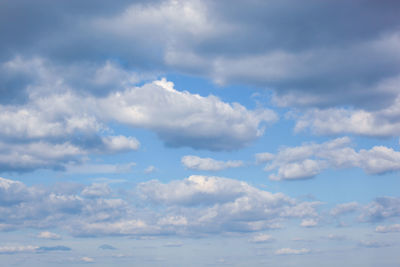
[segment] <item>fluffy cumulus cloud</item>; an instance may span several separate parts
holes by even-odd
[[[192,176],[183,180],[178,180],[165,184],[155,180],[139,184],[134,189],[137,197],[133,198],[127,196],[123,198],[113,197],[109,187],[94,184],[83,188],[79,187],[55,191],[50,188],[29,187],[19,182],[3,179],[5,184],[3,188],[4,192],[16,190],[11,184],[16,183],[21,187],[21,196],[31,196],[0,202],[0,213],[2,220],[2,225],[12,225],[11,229],[2,226],[1,230],[7,230],[31,228],[36,229],[50,228],[65,231],[76,236],[93,236],[116,235],[138,236],[171,234],[176,235],[200,235],[227,232],[247,232],[260,231],[279,227],[287,220],[299,218],[314,218],[318,216],[318,210],[319,202],[300,202],[281,193],[272,193],[252,187],[247,183],[226,178],[201,176]],[[61,237],[53,232],[41,231],[36,237],[48,239],[58,239]],[[271,238],[266,235],[258,235],[253,242],[266,242]],[[150,202],[153,208],[148,210]]]
[[[132,136],[112,135],[113,129],[108,126],[111,122],[115,122],[138,128],[144,128],[153,131],[169,146],[187,146],[200,149],[221,150],[230,150],[243,147],[262,135],[265,123],[274,121],[277,117],[273,111],[265,109],[249,110],[237,103],[226,103],[211,95],[206,97],[174,89],[174,84],[164,79],[146,83],[142,86],[134,86],[129,74],[119,76],[113,72],[124,72],[118,67],[107,64],[93,67],[95,73],[100,72],[99,77],[92,77],[76,67],[55,66],[59,72],[53,70],[52,63],[41,59],[28,59],[17,57],[4,64],[16,72],[26,72],[33,68],[35,80],[27,85],[24,100],[17,105],[6,103],[0,103],[0,171],[28,171],[40,168],[65,169],[67,164],[81,163],[82,159],[93,154],[109,154],[125,152],[139,149],[140,142]],[[121,86],[104,94],[96,94],[82,90],[72,81],[85,78],[93,83],[112,74],[103,73],[111,71],[118,76],[115,80],[126,79]],[[67,75],[61,76],[65,72],[73,72],[73,79]]]
[[[305,179],[314,177],[326,169],[333,168],[337,169],[355,167],[362,168],[367,174],[383,174],[400,170],[400,152],[384,146],[375,146],[368,150],[364,149],[357,151],[352,147],[350,139],[346,137],[339,138],[319,144],[313,143],[306,143],[300,146],[294,147],[284,147],[279,150],[277,154],[273,155],[268,154],[268,162],[265,168],[266,171],[277,171],[268,177],[273,180],[284,180]]]
[[[183,157],[182,157],[181,161],[183,165],[187,168],[192,170],[205,171],[218,171],[223,170],[229,168],[234,168],[238,167],[243,166],[243,162],[241,161],[220,161],[210,158],[203,158],[196,156],[188,155]]]
[[[275,121],[277,117],[273,111],[265,109],[249,110],[237,103],[226,103],[212,95],[205,97],[185,91],[178,91],[174,88],[174,84],[164,79],[138,87],[134,87],[121,92],[114,93],[105,98],[98,101],[102,116],[129,125],[146,128],[154,131],[168,146],[188,146],[200,149],[223,150],[229,150],[242,147],[258,137],[263,133],[262,123]]]

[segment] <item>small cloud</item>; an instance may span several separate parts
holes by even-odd
[[[220,171],[229,168],[235,168],[243,166],[243,162],[241,161],[220,161],[210,158],[203,158],[196,156],[191,155],[187,155],[187,156],[182,157],[181,161],[183,165],[187,168],[192,170],[203,171]]]
[[[78,260],[81,262],[88,263],[93,263],[94,261],[94,259],[90,257],[82,257]]]
[[[0,254],[10,254],[21,253],[36,252],[39,247],[30,245],[26,246],[4,246],[0,247]]]
[[[392,225],[384,226],[381,225],[376,227],[375,231],[379,233],[387,233],[396,232],[400,232],[400,224],[396,224]]]
[[[116,250],[116,248],[108,244],[104,244],[100,246],[99,245],[99,249],[108,250]]]
[[[93,183],[93,184],[84,188],[81,193],[83,196],[96,198],[97,197],[103,197],[109,195],[111,192],[111,188],[106,184]]]
[[[318,221],[314,219],[305,219],[301,222],[300,226],[305,227],[314,227],[318,225]]]
[[[270,235],[264,234],[259,234],[255,236],[250,240],[250,242],[257,243],[263,243],[270,242],[274,240]]]
[[[276,155],[266,152],[264,153],[259,153],[255,154],[256,163],[259,164],[268,162],[272,160],[275,156]]]
[[[274,254],[277,255],[296,255],[307,254],[311,252],[310,250],[305,248],[299,249],[286,248],[282,248],[280,249],[275,251]]]
[[[153,173],[155,170],[156,172],[156,170],[155,166],[151,165],[147,167],[144,171],[144,173],[149,174],[149,173]]]
[[[43,231],[45,232],[41,232],[36,236],[39,238],[46,239],[57,240],[61,239],[61,236],[55,233],[54,233],[47,231]]]
[[[361,240],[359,243],[360,246],[368,248],[376,248],[389,247],[391,244],[384,242],[372,240]]]

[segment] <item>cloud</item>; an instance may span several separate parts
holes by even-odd
[[[89,186],[86,187],[82,190],[81,195],[88,197],[104,197],[110,195],[111,191],[111,188],[106,184],[102,184],[94,183]]]
[[[0,254],[7,254],[24,253],[35,252],[37,251],[39,247],[35,246],[27,245],[29,246],[1,246],[0,249]]]
[[[30,171],[41,168],[65,170],[67,164],[81,164],[83,158],[95,154],[113,154],[139,150],[140,142],[132,136],[110,135],[113,130],[107,125],[115,122],[134,127],[144,128],[153,131],[169,146],[175,147],[188,146],[198,149],[219,150],[231,150],[244,147],[262,135],[266,124],[276,120],[277,116],[273,111],[266,109],[249,110],[237,103],[226,103],[212,95],[205,97],[185,91],[177,91],[172,83],[164,79],[146,83],[141,86],[134,86],[128,82],[118,90],[113,90],[106,94],[88,94],[76,87],[71,86],[68,80],[61,77],[59,73],[64,73],[64,68],[76,68],[72,66],[62,67],[58,65],[59,72],[52,70],[52,63],[40,58],[29,59],[18,57],[6,63],[17,68],[26,68],[25,64],[36,70],[35,76],[36,82],[28,85],[25,102],[18,105],[0,105],[0,171]],[[76,74],[85,77],[78,69]],[[96,69],[101,72],[103,67]]]
[[[394,225],[390,225],[384,226],[385,225],[380,225],[376,227],[375,232],[381,233],[385,233],[400,232],[400,224],[392,224]]]
[[[311,252],[310,250],[305,248],[299,249],[286,248],[282,248],[277,250],[273,253],[276,255],[298,255],[307,254]]]
[[[221,150],[230,150],[243,147],[263,134],[262,123],[275,121],[277,117],[273,111],[265,109],[249,110],[237,103],[226,103],[212,95],[205,97],[185,91],[178,91],[174,88],[174,84],[164,79],[140,86],[128,89],[122,92],[113,93],[106,98],[99,100],[98,104],[104,117],[135,127],[140,127],[152,130],[169,146],[175,147],[188,146],[198,149]]]
[[[29,245],[23,246],[19,245],[21,246],[4,246],[0,247],[0,254],[7,254],[28,253],[41,253],[55,251],[69,251],[72,249],[71,248],[64,246],[52,246],[48,247],[42,246],[43,247]]]
[[[398,108],[400,104],[400,96],[397,96],[392,104],[386,107],[377,110],[353,109],[338,108],[322,109],[314,109],[306,111],[305,113],[296,118],[295,132],[300,132],[309,129],[314,133],[320,135],[330,135],[353,134],[372,137],[397,137],[400,129],[400,122],[398,118],[400,114],[400,109]],[[400,77],[396,82],[396,87],[399,83]]]
[[[165,184],[155,180],[142,183],[133,188],[134,198],[129,195],[125,195],[118,198],[114,196],[114,190],[107,185],[99,184],[93,184],[88,186],[60,187],[56,190],[51,187],[28,187],[21,183],[5,179],[5,184],[18,183],[23,189],[31,195],[27,198],[19,198],[13,202],[4,202],[0,208],[0,215],[4,225],[12,225],[12,229],[55,229],[69,233],[74,236],[90,237],[105,236],[130,236],[134,237],[160,235],[197,236],[230,232],[254,232],[281,227],[282,222],[295,218],[314,218],[318,216],[317,208],[320,202],[300,202],[281,193],[272,193],[258,189],[244,182],[226,178],[202,176],[190,176],[189,178],[178,180]],[[59,238],[56,234],[45,231],[38,234],[39,238]],[[4,186],[5,196],[14,190],[12,186]]]
[[[400,170],[400,152],[384,146],[375,146],[368,150],[364,149],[357,151],[351,147],[350,139],[347,137],[339,138],[319,144],[312,143],[308,143],[295,147],[285,147],[280,149],[278,153],[274,155],[265,168],[266,171],[278,171],[268,176],[272,180],[292,180],[313,178],[324,170],[330,168],[340,169],[357,167],[363,169],[366,173],[379,175]]]
[[[14,25],[13,30],[6,28],[0,30],[4,40],[0,45],[0,59],[6,61],[16,55],[28,56],[37,55],[53,62],[71,66],[80,65],[85,78],[73,79],[77,72],[71,71],[65,72],[65,78],[72,87],[103,94],[127,86],[124,81],[132,79],[129,70],[134,69],[143,72],[178,72],[210,78],[218,83],[247,84],[274,90],[276,102],[282,105],[299,106],[324,106],[347,105],[371,109],[390,105],[398,92],[385,86],[385,81],[399,76],[399,25],[397,15],[400,8],[398,4],[382,5],[371,2],[367,4],[330,0],[323,3],[300,1],[294,5],[291,1],[269,1],[265,3],[258,1],[244,4],[239,1],[203,1],[116,1],[114,6],[102,1],[99,7],[91,9],[86,5],[73,1],[69,3],[49,3],[41,0],[34,5],[28,1],[22,1],[17,4],[4,4],[1,23],[5,25]],[[29,74],[36,68],[28,68],[27,73],[10,70],[0,72],[1,91],[4,101],[19,101],[23,98],[32,78]],[[312,15],[321,27],[316,28],[310,20]],[[113,61],[123,63],[124,68],[118,69]],[[93,66],[103,66],[97,71],[92,71]],[[22,90],[7,90],[2,88],[22,88]],[[24,23],[17,20],[24,16]],[[43,12],[44,5],[49,12]]]
[[[305,219],[301,222],[300,226],[305,227],[314,227],[318,225],[318,221],[314,219]]]
[[[348,202],[350,203],[345,203],[336,205],[335,207],[331,209],[330,213],[332,216],[336,216],[350,213],[354,212],[360,209],[360,205],[356,202]]]
[[[156,171],[156,167],[152,165],[148,166],[144,171],[144,173],[148,174],[151,173],[155,172]]]
[[[360,246],[368,248],[377,248],[388,247],[392,245],[386,242],[384,242],[373,240],[361,240],[359,243]]]
[[[86,257],[82,257],[78,260],[81,262],[88,263],[93,263],[95,262],[94,258],[88,257],[84,256]]]
[[[361,221],[366,221],[373,222],[382,221],[386,219],[400,216],[400,198],[396,197],[390,197],[384,196],[386,197],[381,197],[377,198],[373,201],[367,205],[363,207],[360,217]]]
[[[44,232],[40,232],[37,236],[39,238],[55,240],[57,240],[61,239],[61,236],[55,233],[54,233],[47,231],[42,231]]]
[[[99,249],[108,250],[115,250],[117,249],[113,246],[106,244],[102,244],[104,245],[99,246]]]
[[[265,163],[271,161],[274,157],[274,155],[270,153],[266,152],[262,153],[259,153],[255,154],[256,162],[258,164]]]
[[[223,170],[229,168],[235,168],[240,167],[244,164],[243,163],[242,161],[218,161],[211,158],[201,158],[197,156],[188,155],[183,157],[182,157],[181,161],[183,165],[187,168],[192,170],[203,171],[218,171]]]
[[[78,173],[79,174],[92,174],[103,173],[101,174],[108,173],[127,173],[131,172],[133,167],[136,166],[136,163],[132,162],[124,164],[97,164],[79,163],[81,162],[73,164],[69,164],[65,166],[66,170],[66,172],[74,174]]]
[[[270,242],[274,240],[271,235],[265,234],[259,234],[255,236],[250,240],[250,242],[257,243],[263,243]]]

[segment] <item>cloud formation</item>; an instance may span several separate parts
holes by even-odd
[[[181,161],[183,165],[187,168],[192,170],[203,171],[218,171],[223,170],[229,168],[235,168],[243,166],[243,162],[241,161],[220,161],[210,158],[203,158],[196,156],[191,155],[187,155],[187,156],[182,157]]]
[[[282,223],[288,220],[298,218],[315,218],[318,214],[319,202],[300,202],[281,193],[272,193],[255,188],[244,182],[219,177],[197,176],[191,176],[186,179],[173,181],[165,184],[155,180],[138,184],[134,189],[136,197],[134,202],[129,198],[120,198],[112,197],[111,189],[104,185],[95,184],[85,187],[78,187],[55,191],[50,188],[28,187],[22,183],[2,178],[4,197],[18,188],[19,194],[12,194],[14,198],[0,201],[0,214],[2,218],[2,226],[10,224],[10,228],[1,227],[3,230],[32,228],[36,229],[51,228],[66,231],[75,236],[96,236],[115,235],[138,236],[171,234],[176,235],[201,235],[228,232],[251,232],[280,227]],[[52,239],[60,238],[57,234],[49,232],[39,232],[38,237]],[[154,209],[147,209],[151,202]]]
[[[272,156],[268,156],[269,161],[264,169],[267,171],[278,171],[268,176],[272,180],[292,180],[313,178],[324,170],[330,168],[340,169],[357,167],[362,169],[369,174],[383,174],[400,170],[400,152],[384,146],[375,146],[368,150],[364,149],[357,151],[351,147],[351,143],[348,137],[339,138],[319,144],[313,143],[306,143],[300,146],[294,147],[284,147],[280,149],[278,153]]]

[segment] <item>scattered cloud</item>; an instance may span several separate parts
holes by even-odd
[[[318,221],[315,219],[305,219],[301,222],[300,226],[305,227],[314,227],[318,225]]]
[[[243,166],[243,162],[241,161],[221,161],[215,160],[211,158],[203,158],[196,156],[188,155],[183,157],[182,157],[181,161],[183,165],[187,168],[192,170],[203,171],[218,171],[223,170],[229,168],[235,168]]]
[[[377,248],[388,247],[392,245],[386,242],[384,242],[373,240],[361,240],[359,243],[360,246],[368,248]]]
[[[333,216],[337,216],[339,215],[351,213],[356,211],[359,210],[360,206],[357,202],[348,202],[350,203],[345,203],[336,205],[335,207],[331,209],[330,214]]]
[[[274,241],[274,238],[271,236],[267,234],[257,234],[259,235],[255,235],[250,241],[250,242],[257,243],[264,243]]]
[[[0,254],[7,254],[24,253],[30,253],[35,252],[40,248],[37,246],[33,246],[29,245],[27,246],[1,246],[0,249]]]
[[[306,179],[314,177],[326,169],[331,168],[341,169],[346,168],[352,168],[356,167],[361,168],[366,172],[370,174],[383,174],[400,170],[400,152],[384,146],[375,146],[368,150],[362,149],[357,151],[351,147],[351,143],[348,137],[339,138],[319,144],[311,143],[306,143],[300,146],[294,147],[287,147],[281,148],[277,154],[275,154],[265,168],[266,171],[272,171],[277,170],[277,173],[273,173],[268,177],[272,180],[289,180]]]
[[[56,192],[51,188],[44,188],[28,187],[22,183],[2,178],[4,196],[10,195],[10,192],[15,192],[15,186],[21,190],[20,196],[14,195],[15,199],[9,199],[0,203],[0,214],[4,223],[18,229],[32,228],[39,229],[46,227],[65,231],[75,236],[92,236],[123,235],[127,236],[172,235],[200,235],[227,232],[251,232],[277,228],[283,222],[292,218],[314,218],[318,216],[317,208],[320,202],[300,202],[281,193],[272,193],[258,189],[244,182],[227,178],[208,176],[191,176],[185,179],[172,181],[165,184],[156,180],[140,183],[133,189],[136,194],[137,198],[131,199],[126,196],[122,198],[116,198],[110,185],[96,183],[86,186],[60,187]],[[42,238],[57,238],[55,234],[48,232],[42,232],[38,235]],[[258,236],[259,241],[267,236]],[[149,205],[155,208],[149,210]]]
[[[94,258],[88,257],[82,257],[78,260],[81,262],[86,263],[93,263],[95,262]]]
[[[273,253],[276,255],[298,255],[307,254],[311,252],[311,250],[305,248],[299,249],[286,248],[282,248],[277,250]]]
[[[40,232],[37,236],[39,238],[46,239],[57,240],[61,239],[61,236],[55,233],[54,233],[47,231],[42,231],[44,232]]]
[[[156,171],[156,167],[152,165],[148,166],[144,171],[144,173],[148,174],[151,173],[155,172]]]
[[[400,217],[400,198],[396,197],[379,197],[367,205],[363,207],[360,217],[361,221],[369,221],[371,222],[382,221],[386,219],[396,217]]]
[[[392,224],[394,225],[390,225],[384,226],[385,225],[380,225],[376,227],[375,232],[382,233],[387,233],[400,232],[400,224]]]

